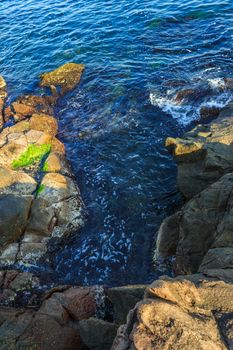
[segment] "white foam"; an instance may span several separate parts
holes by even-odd
[[[157,95],[159,94],[152,92],[154,93],[150,93],[150,101],[152,105],[157,106],[164,112],[169,114],[181,124],[183,125],[187,125],[192,121],[196,119],[198,119],[199,115],[197,109],[193,106],[188,104],[178,105],[177,103],[171,95],[165,96]]]
[[[208,96],[198,104],[195,102],[192,104],[184,104],[178,105],[174,98],[174,93],[172,97],[169,91],[169,95],[163,96],[158,92],[150,92],[150,101],[152,105],[159,107],[162,111],[171,115],[180,125],[186,126],[195,120],[200,119],[200,111],[202,107],[215,107],[222,108],[232,101],[233,97],[230,92],[225,92],[221,93],[216,96],[208,97]]]
[[[213,89],[224,89],[225,87],[225,83],[223,78],[215,78],[211,79],[207,79],[209,86]]]

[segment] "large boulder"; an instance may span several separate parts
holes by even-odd
[[[167,138],[166,142],[166,146],[173,155],[178,165],[178,186],[186,198],[191,198],[198,193],[217,180],[223,175],[228,172],[233,171],[233,107],[231,103],[229,106],[222,111],[217,119],[213,121],[208,125],[198,125],[192,130],[186,133],[183,138]]]
[[[63,94],[73,89],[77,86],[80,81],[82,74],[84,70],[84,64],[68,63],[52,71],[47,73],[43,73],[41,76],[41,80],[40,85],[43,87],[49,87],[55,96],[60,93],[58,88],[62,89],[61,90],[61,94]]]
[[[56,291],[51,291],[39,307],[21,308],[0,307],[0,349],[7,349],[15,350],[24,349],[30,349],[43,350],[47,349],[56,350],[86,350],[87,348],[84,344],[79,334],[79,321],[95,315],[96,310],[95,293],[95,289],[87,288],[72,288],[66,287]],[[25,283],[32,280],[32,276],[22,275],[12,271],[13,276],[9,288],[18,289],[19,287],[21,291]]]
[[[144,299],[136,305],[134,309],[128,314],[127,323],[118,329],[118,333],[111,349],[116,350],[138,349],[139,350],[175,350],[179,349],[186,350],[221,350],[232,349],[233,343],[233,284],[228,284],[222,281],[208,280],[201,276],[190,276],[186,278],[182,277],[172,279],[165,277],[155,282],[147,288]]]
[[[156,253],[156,259],[172,255],[176,255],[176,273],[194,273],[198,271],[204,271],[207,269],[226,269],[233,268],[233,198],[232,194],[233,188],[233,173],[229,173],[224,176],[192,199],[184,205],[180,212],[166,219],[162,224],[158,233]]]
[[[108,350],[110,349],[117,332],[117,325],[106,321],[91,317],[91,318],[80,321],[79,326],[79,332],[81,337],[83,341],[87,346],[89,350]]]
[[[106,292],[107,295],[111,302],[113,306],[113,314],[114,322],[118,324],[124,323],[126,319],[128,313],[135,305],[138,302],[142,299],[146,286],[144,285],[128,285],[130,286],[125,286],[109,288]]]

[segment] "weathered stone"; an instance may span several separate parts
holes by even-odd
[[[13,194],[30,195],[35,191],[37,184],[35,180],[32,177],[25,173],[21,171],[14,171],[8,168],[1,166],[0,167],[0,194]]]
[[[136,305],[135,309],[130,312],[127,319],[127,324],[119,328],[117,336],[112,346],[112,350],[133,349],[142,349],[149,350],[155,349],[162,350],[166,349],[173,350],[181,349],[188,350],[203,350],[208,349],[225,350],[230,348],[232,323],[233,317],[233,285],[222,282],[211,281],[205,280],[202,275],[198,282],[194,283],[188,278],[180,277],[176,279],[170,279],[165,277],[155,282],[147,288],[145,295],[144,300]],[[228,322],[223,323],[218,321],[218,313],[223,318],[228,316]]]
[[[221,110],[221,108],[216,107],[212,107],[204,106],[200,109],[200,116],[201,122],[204,122],[209,121],[213,119],[217,118]]]
[[[91,350],[108,350],[110,349],[117,332],[117,325],[113,323],[107,322],[99,319],[93,318],[88,318],[90,319],[83,320],[79,322],[79,329],[80,335],[83,341],[87,346]]]
[[[49,203],[42,198],[37,198],[33,203],[31,208],[30,219],[27,226],[27,232],[33,233],[40,236],[47,236],[51,234],[55,224],[56,224],[56,214],[54,210],[49,204]]]
[[[57,92],[56,87],[60,87],[61,89],[61,93],[63,94],[75,88],[78,84],[80,81],[82,74],[84,70],[84,65],[82,64],[68,63],[50,72],[41,75],[41,81],[40,85],[43,87],[50,87],[52,91],[53,92],[55,88],[55,96]]]
[[[10,265],[15,263],[19,249],[19,244],[17,243],[11,243],[13,244],[9,244],[5,249],[2,249],[2,251],[0,255],[0,263],[4,265]]]
[[[45,172],[54,173],[52,172],[57,172],[65,176],[73,177],[72,172],[72,171],[70,166],[64,155],[61,153],[55,152],[51,152],[45,162],[42,170]]]
[[[40,113],[42,114],[33,114],[29,122],[30,128],[35,130],[42,131],[51,135],[52,136],[56,136],[56,135],[58,131],[58,126],[57,122],[55,118],[45,114]]]
[[[199,125],[189,132],[185,134],[184,138],[180,139],[167,138],[166,145],[173,155],[178,165],[178,184],[181,191],[187,198],[191,198],[195,195],[220,178],[224,174],[233,170],[233,119],[229,115],[232,108],[225,108],[227,109],[222,111],[217,119],[208,125]],[[228,118],[224,116],[228,114]]]
[[[52,315],[46,315],[38,313],[34,317],[22,335],[20,332],[20,336],[15,346],[15,350],[24,349],[29,349],[33,347],[37,350],[43,350],[47,349],[56,350],[80,350],[84,348],[78,333],[77,325],[71,322],[67,322],[64,326],[61,326]],[[13,333],[16,331],[13,329]],[[22,317],[24,317],[24,313]]]
[[[33,107],[37,112],[38,113],[44,113],[49,115],[53,115],[53,108],[52,106],[54,102],[54,99],[50,96],[43,96],[29,95],[25,95],[17,99],[17,102],[25,105]]]
[[[70,167],[64,156],[65,148],[62,142],[55,138],[58,131],[57,121],[53,116],[53,106],[57,99],[53,96],[34,96],[28,95],[20,97],[9,106],[5,108],[6,86],[4,79],[0,76],[0,126],[12,117],[18,122],[1,130],[0,137],[0,263],[5,266],[15,263],[28,265],[35,262],[43,255],[47,253],[47,244],[49,239],[55,237],[58,244],[58,238],[78,230],[83,224],[83,204]],[[42,79],[42,85],[49,86],[53,89],[53,83],[64,92],[73,88],[79,83],[84,65],[68,64],[54,71],[44,75]]]
[[[54,293],[52,298],[56,298],[63,307],[68,311],[72,318],[78,321],[81,320],[86,319],[90,317],[95,315],[96,311],[95,290],[94,288],[84,287],[76,287],[78,288],[72,287],[74,288],[70,288],[62,293]]]
[[[24,119],[31,116],[32,114],[36,112],[35,108],[34,107],[23,104],[22,103],[14,102],[12,105],[14,113],[14,119],[17,121]]]
[[[176,273],[192,273],[208,269],[229,268],[233,268],[233,236],[232,232],[233,224],[233,198],[232,194],[233,188],[233,173],[225,175],[218,181],[213,184],[208,188],[197,195],[182,208],[179,215],[179,220],[173,220],[173,217],[166,219],[160,228],[157,246],[156,257],[174,254],[176,247]],[[174,240],[172,232],[175,232],[177,240]],[[172,245],[172,252],[169,250]]]
[[[164,258],[168,256],[175,255],[177,246],[177,244],[179,237],[179,230],[180,212],[177,212],[171,216],[166,218],[162,223],[159,229],[157,237],[155,259],[159,259],[160,257]]]
[[[106,293],[110,300],[113,305],[114,311],[114,322],[118,324],[125,323],[126,319],[128,313],[135,305],[138,302],[142,299],[146,286],[144,285],[132,285],[128,286],[116,287],[108,289]]]
[[[5,79],[1,76],[0,77],[0,90],[6,90],[6,85],[7,87]]]
[[[43,198],[45,200],[49,203],[53,204],[68,198],[71,197],[79,195],[78,189],[77,188],[72,180],[68,177],[62,175],[58,173],[47,173],[43,178],[41,184],[42,187],[43,185],[43,191],[40,192],[37,197],[39,198]]]
[[[1,97],[0,99],[0,128],[2,128],[4,124],[3,110],[4,106],[4,101]]]
[[[17,255],[17,260],[25,264],[32,264],[36,262],[40,258],[47,252],[47,247],[46,243],[41,242],[39,243],[26,243],[22,242],[20,246],[20,249]]]
[[[52,147],[52,151],[55,152],[62,153],[60,154],[65,154],[65,147],[63,143],[56,138],[53,138],[51,142]]]
[[[20,196],[14,195],[8,194],[10,195],[0,195],[0,214],[1,212],[0,219],[0,248],[3,249],[7,245],[14,242],[21,237],[25,229],[27,222],[32,201],[32,196]]]

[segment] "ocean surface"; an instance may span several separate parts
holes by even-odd
[[[59,122],[59,138],[64,142],[87,209],[87,220],[85,228],[60,246],[53,258],[52,267],[36,266],[38,270],[48,268],[65,283],[118,285],[129,283],[148,283],[162,273],[153,263],[153,252],[156,233],[163,218],[175,211],[182,201],[176,186],[176,166],[164,146],[166,136],[178,136],[199,121],[201,106],[224,106],[231,98],[232,92],[224,88],[224,77],[233,77],[233,1],[198,0],[194,1],[176,0],[105,0],[0,0],[0,73],[7,81],[11,100],[25,93],[41,93],[37,86],[40,73],[53,69],[67,62],[85,63],[86,67],[81,83],[75,90],[59,101],[55,112]],[[176,97],[177,91],[184,89],[194,89],[198,92],[178,104]]]

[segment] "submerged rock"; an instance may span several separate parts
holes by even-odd
[[[204,106],[200,109],[200,116],[201,122],[211,121],[213,119],[217,118],[221,110],[221,108],[216,107],[212,107]]]
[[[59,94],[58,86],[61,90],[61,94],[63,94],[69,91],[74,89],[78,84],[80,81],[82,74],[84,70],[84,64],[68,63],[52,71],[47,73],[43,73],[41,76],[41,80],[40,85],[43,87],[49,87],[54,95],[55,93],[55,96]]]

